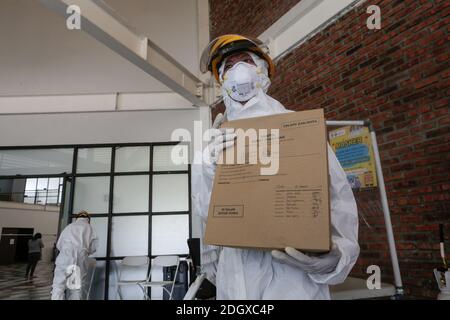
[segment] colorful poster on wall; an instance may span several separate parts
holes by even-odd
[[[330,144],[335,152],[339,161],[347,175],[347,178],[352,188],[356,189],[376,187],[377,185],[376,171],[373,150],[369,131],[368,127],[360,126],[346,126],[329,132],[329,136]]]

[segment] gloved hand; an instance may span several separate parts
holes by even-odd
[[[291,247],[287,247],[284,252],[277,250],[273,250],[272,253],[273,258],[279,260],[279,261],[301,269],[307,273],[314,274],[325,274],[330,273],[334,271],[340,259],[341,254],[337,247],[334,245],[329,253],[309,256]]]
[[[210,141],[208,145],[204,151],[204,159],[207,163],[211,164],[216,165],[219,158],[221,152],[225,149],[230,147],[234,145],[235,141],[236,135],[233,128],[219,128],[221,124],[225,121],[225,116],[220,112],[216,117],[212,127],[212,132]]]

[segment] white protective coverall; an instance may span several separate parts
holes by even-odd
[[[81,290],[77,293],[73,291],[67,295],[67,299],[78,299],[85,300],[87,297],[87,292],[89,284],[88,274],[89,264],[89,255],[92,255],[97,250],[98,239],[94,231],[87,218],[78,218],[77,220],[66,227],[62,232],[57,243],[57,247],[59,253],[56,259],[52,289],[52,300],[66,300],[66,282],[67,278],[66,271],[69,266],[75,265],[80,268],[81,284]]]
[[[358,220],[356,203],[345,174],[332,149],[328,146],[328,157],[330,180],[330,198],[332,233],[332,245],[339,250],[340,256],[334,271],[327,273],[308,273],[298,267],[283,262],[274,258],[270,251],[254,249],[240,249],[202,244],[202,272],[206,273],[207,279],[216,285],[217,291],[217,299],[249,299],[253,300],[266,299],[331,299],[328,285],[337,284],[343,282],[351,270],[356,261],[359,254],[358,235]],[[233,100],[223,91],[224,100],[228,120],[233,120],[289,112],[277,101],[266,94],[270,81],[263,76],[265,83],[258,91],[256,96],[243,105]],[[216,165],[204,163],[200,165],[192,165],[192,171],[193,209],[194,213],[200,216],[204,233]],[[253,54],[250,54],[260,70],[267,76],[267,69],[264,61]],[[221,78],[223,73],[223,62],[221,72]]]

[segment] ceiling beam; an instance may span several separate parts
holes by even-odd
[[[208,104],[200,98],[206,95],[202,94],[206,89],[202,81],[195,76],[163,50],[144,36],[136,34],[136,32],[127,26],[105,9],[98,0],[40,0],[46,7],[66,18],[70,16],[67,12],[67,8],[72,5],[77,5],[80,9],[81,23],[81,30],[87,33],[100,42],[145,72],[165,85],[176,93],[180,95],[195,106],[207,106]],[[65,28],[65,23],[60,27]]]
[[[25,114],[38,113],[95,112],[122,111],[153,110],[172,110],[197,109],[188,101],[176,93],[170,92],[153,92],[149,93],[120,93],[86,94],[53,95],[13,96],[0,96],[0,115],[13,114]]]
[[[315,0],[303,0],[294,6],[285,14],[260,35],[259,34],[258,38],[269,45],[271,56],[276,61],[280,60],[287,54],[296,48],[345,14],[355,6],[362,4],[365,0],[341,0],[337,1]]]

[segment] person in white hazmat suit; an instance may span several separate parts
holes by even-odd
[[[284,251],[274,250],[242,249],[202,244],[202,270],[209,281],[217,286],[216,299],[276,299],[330,299],[329,286],[343,282],[351,270],[359,255],[358,234],[358,220],[356,203],[345,173],[332,150],[328,145],[328,157],[330,181],[330,199],[332,234],[332,251],[324,254],[305,254],[293,248],[286,247]],[[202,72],[211,71],[222,87],[223,98],[226,108],[225,117],[221,113],[216,117],[213,127],[218,128],[224,120],[233,120],[270,115],[288,112],[280,103],[266,94],[275,67],[261,41],[237,35],[224,35],[212,41],[203,54],[201,64]],[[234,144],[235,135],[221,130],[211,141],[204,151],[202,166],[192,166],[193,212],[201,217],[204,232],[217,160],[221,152]]]
[[[55,266],[51,300],[83,300],[87,299],[87,292],[89,285],[88,273],[92,260],[89,256],[96,252],[98,244],[98,239],[93,228],[90,224],[90,216],[86,211],[82,211],[76,215],[76,221],[68,225],[62,232],[56,246],[59,252],[55,262]],[[72,286],[67,287],[67,281],[69,277],[73,280]]]

